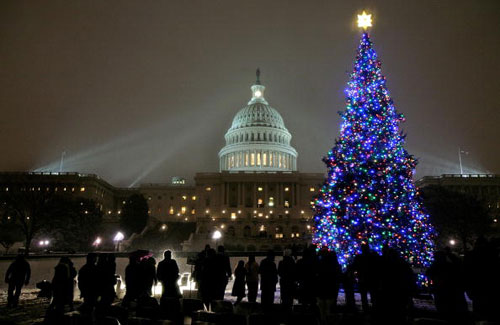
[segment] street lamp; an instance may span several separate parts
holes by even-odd
[[[48,246],[50,243],[50,241],[48,240],[40,240],[39,242],[39,246],[44,247]]]
[[[124,234],[121,232],[117,232],[113,240],[114,240],[115,244],[115,250],[118,251],[119,251],[119,247],[120,243],[124,238]]]
[[[93,246],[97,247],[102,243],[102,239],[99,237],[97,237],[93,243]]]
[[[454,239],[451,239],[449,242],[450,245],[453,246],[457,243],[456,242]]]
[[[218,244],[218,240],[222,237],[222,233],[218,230],[215,230],[212,236],[212,239],[216,240],[215,241],[215,245],[217,248]]]

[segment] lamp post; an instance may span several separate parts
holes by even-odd
[[[222,233],[218,230],[215,230],[212,236],[212,239],[216,240],[215,241],[215,245],[217,248],[218,244],[218,240],[222,237]]]
[[[124,235],[121,231],[117,232],[113,240],[114,240],[115,244],[115,250],[118,251],[119,251],[119,247],[120,243],[124,238]]]
[[[101,237],[97,237],[93,243],[93,246],[97,249],[102,242],[102,241]]]

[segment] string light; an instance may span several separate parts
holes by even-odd
[[[346,110],[340,113],[342,120],[340,135],[334,146],[323,160],[328,168],[328,177],[312,204],[314,212],[314,235],[313,242],[319,247],[326,247],[337,252],[339,261],[344,268],[360,250],[361,244],[369,244],[372,249],[380,254],[385,243],[396,249],[413,267],[428,267],[432,260],[435,232],[429,221],[429,216],[424,212],[418,190],[412,180],[417,160],[404,149],[405,135],[399,131],[399,123],[404,121],[403,115],[397,113],[386,86],[386,80],[381,71],[381,65],[368,34],[363,32],[353,71],[345,91],[346,99]]]

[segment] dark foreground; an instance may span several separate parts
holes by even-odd
[[[137,309],[131,308],[127,311],[120,307],[120,300],[116,300],[114,310],[115,318],[110,317],[96,324],[195,324],[203,325],[220,324],[236,325],[297,324],[320,324],[316,311],[296,304],[292,311],[283,310],[280,304],[273,305],[269,310],[263,310],[260,304],[243,303],[233,307],[234,297],[227,291],[225,297],[225,302],[220,302],[213,308],[213,312],[197,312],[197,310],[203,308],[200,301],[186,298],[181,300],[181,304],[163,311],[152,308],[142,308]],[[0,292],[0,324],[43,324],[49,300],[45,298],[37,298],[37,290],[23,290],[20,301],[19,306],[14,308],[6,308],[7,295],[5,291]],[[370,316],[360,312],[361,306],[358,295],[356,295],[358,313],[346,312],[344,299],[342,291],[339,296],[339,306],[336,312],[331,315],[325,324],[374,324]],[[424,299],[414,299],[415,306],[412,319],[408,324],[447,324],[438,320],[432,300]],[[77,312],[70,313],[68,309],[65,317],[57,322],[57,324],[88,324],[92,322]],[[75,310],[79,309],[82,300],[75,300]],[[159,320],[162,318],[170,318],[170,320]],[[278,291],[276,297],[280,296]],[[275,303],[279,302],[277,297]]]

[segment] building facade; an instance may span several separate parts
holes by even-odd
[[[135,188],[116,188],[95,175],[75,173],[0,173],[0,188],[8,189],[10,182],[25,181],[28,188],[35,190],[52,190],[94,200],[104,214],[106,225],[119,231],[119,218],[127,198],[134,193],[141,193],[148,202],[151,226],[166,227],[171,222],[196,222],[196,230],[183,245],[183,249],[189,251],[201,249],[205,244],[224,244],[227,248],[240,251],[251,250],[281,249],[288,245],[310,242],[312,221],[311,200],[323,182],[324,175],[297,172],[297,152],[291,145],[291,135],[278,111],[269,105],[264,96],[265,87],[260,83],[258,71],[257,81],[251,88],[252,96],[248,104],[237,112],[230,127],[225,135],[226,145],[219,151],[219,171],[212,173],[196,173],[193,185],[187,185],[184,179],[174,177],[169,184],[143,184]],[[217,230],[223,236],[215,242],[213,235]]]
[[[442,186],[454,191],[461,192],[472,195],[485,204],[489,210],[492,217],[496,218],[500,216],[500,175],[490,174],[443,174],[439,176],[425,176],[417,181],[415,184],[421,188],[432,185]]]
[[[238,250],[264,250],[270,248],[278,249],[293,244],[303,244],[311,239],[312,213],[311,200],[324,180],[324,175],[297,172],[297,152],[291,145],[291,135],[278,111],[269,105],[264,96],[265,87],[260,83],[258,72],[256,82],[251,88],[252,96],[248,104],[237,112],[225,136],[226,144],[219,152],[219,173],[196,173],[193,186],[188,186],[176,179],[170,184],[142,184],[138,189],[148,199],[151,217],[165,223],[177,221],[196,222],[196,231],[183,246],[186,251],[198,250],[208,243],[224,243],[228,248]],[[222,235],[221,239],[213,240],[213,235],[218,230]]]

